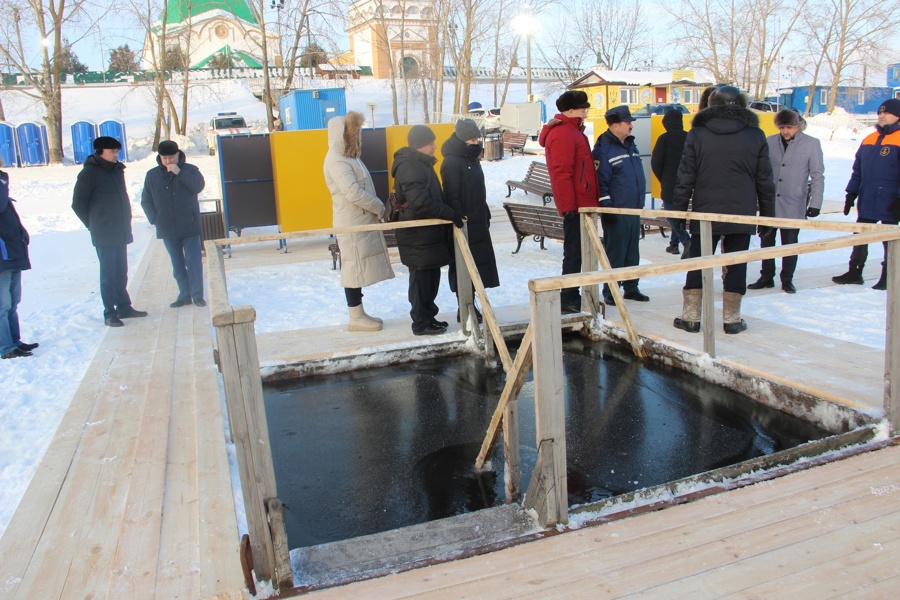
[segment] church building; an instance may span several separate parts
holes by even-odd
[[[144,69],[155,69],[162,54],[160,47],[164,18],[167,49],[179,46],[190,68],[201,68],[230,62],[230,66],[260,68],[262,64],[262,30],[259,24],[257,9],[245,0],[166,0],[166,9],[161,18],[147,34],[141,58]],[[278,34],[268,31],[267,42],[270,65],[274,62],[273,57],[280,54]]]
[[[348,34],[354,62],[365,70],[370,69],[374,78],[390,78],[390,58],[397,67],[397,76],[404,74],[411,77],[418,77],[421,68],[433,74],[442,74],[442,66],[438,64],[437,33],[438,22],[435,14],[433,0],[356,0],[350,5]]]

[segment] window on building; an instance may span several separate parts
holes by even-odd
[[[820,90],[820,98],[819,103],[824,106],[828,104],[828,90],[822,89],[824,90]]]
[[[432,18],[434,13],[433,14],[433,9],[430,7],[425,7],[422,12],[423,17],[428,18]]]
[[[402,8],[398,5],[394,5],[391,9],[391,14],[394,15],[399,15],[403,13]]]
[[[697,88],[691,87],[684,87],[682,94],[682,104],[694,104],[699,102],[699,98],[697,94]]]
[[[861,89],[861,90],[858,91],[858,97],[857,102],[860,106],[865,104],[865,91]]]
[[[417,16],[421,13],[420,12],[418,8],[413,6],[414,7],[410,7],[407,11],[407,15],[410,16]]]
[[[633,105],[638,104],[638,88],[626,88],[622,87],[624,88],[620,88],[620,104]]]

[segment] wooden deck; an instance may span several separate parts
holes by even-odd
[[[167,253],[160,241],[153,239],[129,287],[136,306],[150,311],[148,318],[127,320],[125,327],[109,330],[18,508],[0,540],[0,597],[32,600],[87,598],[243,598],[243,579],[238,556],[238,531],[227,457],[208,311],[190,306],[174,310],[167,306],[177,294]]]
[[[223,430],[223,417],[208,310],[191,307],[170,310],[168,303],[176,296],[165,249],[154,239],[130,284],[136,306],[150,310],[149,318],[128,321],[123,329],[109,330],[18,509],[0,541],[0,599],[143,598],[246,598],[238,555],[238,531]],[[769,598],[895,597],[900,581],[900,447],[890,447],[668,509],[556,535],[492,553],[313,593],[321,598],[610,598],[630,595],[657,598],[718,597]],[[883,352],[750,318],[751,330],[739,336],[718,336],[718,352],[732,361],[814,387],[826,387],[835,398],[877,414],[881,408]],[[680,312],[680,289],[656,288],[649,304],[628,303],[639,332],[652,332],[699,352],[702,338],[671,328],[671,319]],[[291,254],[279,254],[271,248],[235,254],[228,269],[275,261],[329,260],[326,239],[291,244]],[[322,354],[320,336],[306,334],[300,343],[288,333],[259,336],[262,362]],[[316,332],[337,342],[334,354],[373,344],[334,328]],[[406,325],[397,321],[378,334],[393,344],[413,340]],[[665,241],[656,236],[642,243],[642,254],[651,260],[666,260]],[[797,287],[827,285],[829,273],[800,270]],[[507,307],[497,312],[509,323],[522,319],[522,307]],[[511,242],[513,234],[499,227],[497,239]],[[607,318],[617,320],[614,307]]]

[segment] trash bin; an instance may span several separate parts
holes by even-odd
[[[483,159],[490,161],[501,160],[503,157],[503,151],[502,134],[489,134],[484,136],[483,141],[483,145],[484,149],[483,154]]]
[[[201,204],[215,202],[215,210],[207,212],[201,209],[200,217],[201,219],[201,241],[204,242],[210,240],[226,238],[223,214],[221,208],[221,199],[200,200]],[[204,254],[205,254],[205,247],[201,247]]]

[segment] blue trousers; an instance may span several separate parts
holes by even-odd
[[[615,268],[631,266],[637,266],[640,261],[640,253],[639,248],[641,224],[639,215],[614,215],[614,219],[601,217],[604,234],[604,248],[607,254],[611,267]],[[638,279],[622,281],[622,286],[626,293],[638,291]],[[604,284],[604,297],[611,296],[608,284]]]
[[[190,299],[198,300],[203,298],[203,279],[200,235],[181,238],[163,238],[164,245],[170,256],[173,269],[173,274],[179,289],[178,301],[184,301]]]
[[[104,309],[104,318],[118,317],[118,310],[131,308],[131,301],[127,291],[127,246],[123,244],[114,246],[96,246],[95,250],[98,256],[100,267],[100,291]]]
[[[0,271],[0,355],[4,355],[16,349],[20,340],[20,334],[17,307],[21,299],[21,269]]]

